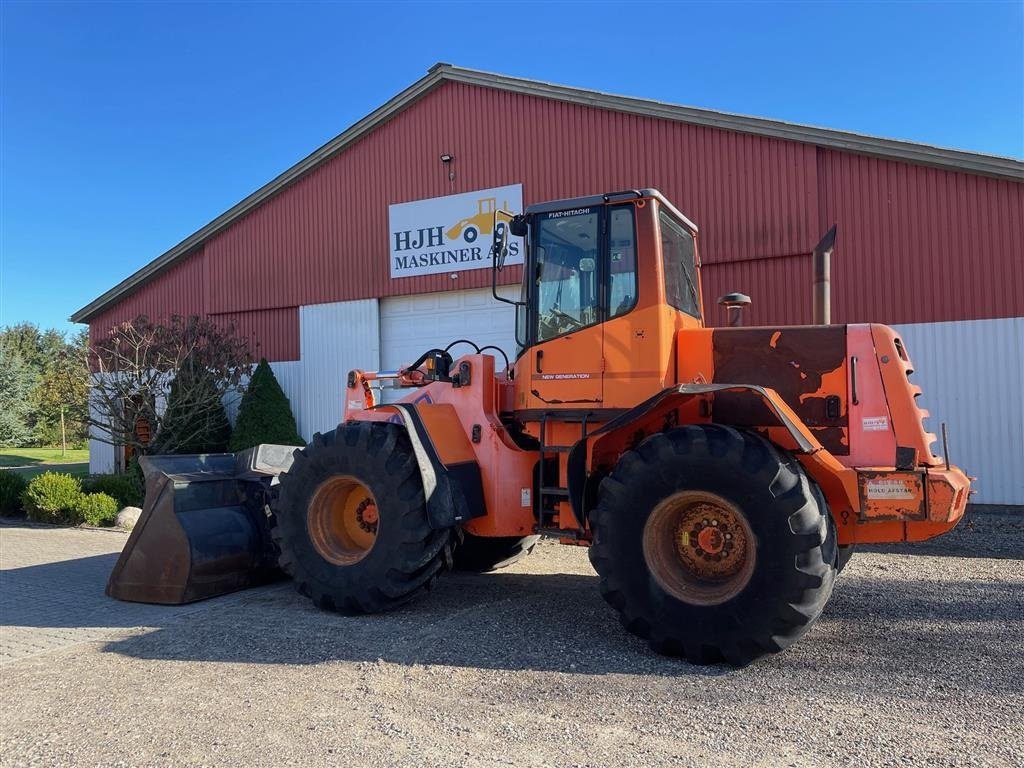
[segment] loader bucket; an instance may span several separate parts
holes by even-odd
[[[146,496],[143,511],[107,582],[106,595],[125,601],[164,604],[184,604],[271,581],[280,576],[276,562],[276,550],[270,538],[269,504],[278,475],[290,468],[294,446],[261,445],[237,454],[225,454],[139,457],[145,478]]]

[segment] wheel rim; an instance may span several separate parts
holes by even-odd
[[[363,559],[372,548],[376,539],[379,522],[379,516],[375,497],[366,485],[351,476],[335,476],[325,481],[318,486],[308,507],[307,526],[313,546],[323,558],[337,565],[351,565]]]
[[[718,495],[702,491],[683,491],[667,497],[656,506],[645,525],[643,536],[643,548],[645,560],[653,576],[663,589],[683,602],[703,606],[720,604],[738,595],[750,581],[756,562],[756,551],[754,535],[743,513],[737,506]]]

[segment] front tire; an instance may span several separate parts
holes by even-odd
[[[591,521],[594,539],[589,556],[600,577],[601,591],[628,630],[646,639],[655,651],[703,664],[723,661],[740,667],[767,653],[782,651],[806,633],[821,613],[831,593],[834,580],[835,538],[829,535],[828,511],[799,463],[760,436],[719,425],[691,425],[651,436],[622,456],[611,475],[603,480]]]
[[[321,608],[351,614],[379,612],[396,608],[431,587],[439,575],[451,567],[454,540],[451,529],[435,530],[429,526],[420,473],[406,431],[397,425],[377,422],[359,422],[342,425],[332,432],[315,435],[311,445],[297,452],[291,469],[282,476],[275,511],[277,523],[272,535],[280,550],[279,564],[294,579],[297,589]]]

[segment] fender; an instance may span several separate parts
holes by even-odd
[[[475,453],[452,405],[420,402],[377,405],[374,410],[395,409],[408,432],[421,475],[426,502],[429,525],[435,529],[444,529],[487,514],[480,468]]]
[[[838,502],[841,507],[853,509],[857,498],[856,473],[840,464],[820,443],[775,390],[760,385],[716,383],[712,384],[684,384],[667,388],[609,422],[578,442],[569,453],[567,470],[570,503],[576,518],[583,522],[596,501],[597,481],[611,471],[622,452],[635,446],[650,434],[690,423],[723,423],[714,419],[714,395],[723,392],[742,392],[758,396],[777,421],[778,426],[769,428],[769,439],[795,454],[824,491],[830,502]]]

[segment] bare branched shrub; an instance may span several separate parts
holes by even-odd
[[[225,401],[241,397],[243,383],[252,368],[247,340],[237,336],[233,326],[223,327],[208,319],[175,315],[164,321],[153,321],[144,315],[120,324],[89,345],[87,355],[92,377],[89,396],[90,410],[89,421],[94,439],[117,445],[130,446],[138,455],[158,452],[173,453],[181,446],[193,445],[200,437],[198,433],[222,410]],[[177,403],[187,403],[189,419],[183,421],[180,412],[172,415],[176,423],[171,431],[162,429],[166,413],[164,404],[173,382]]]

